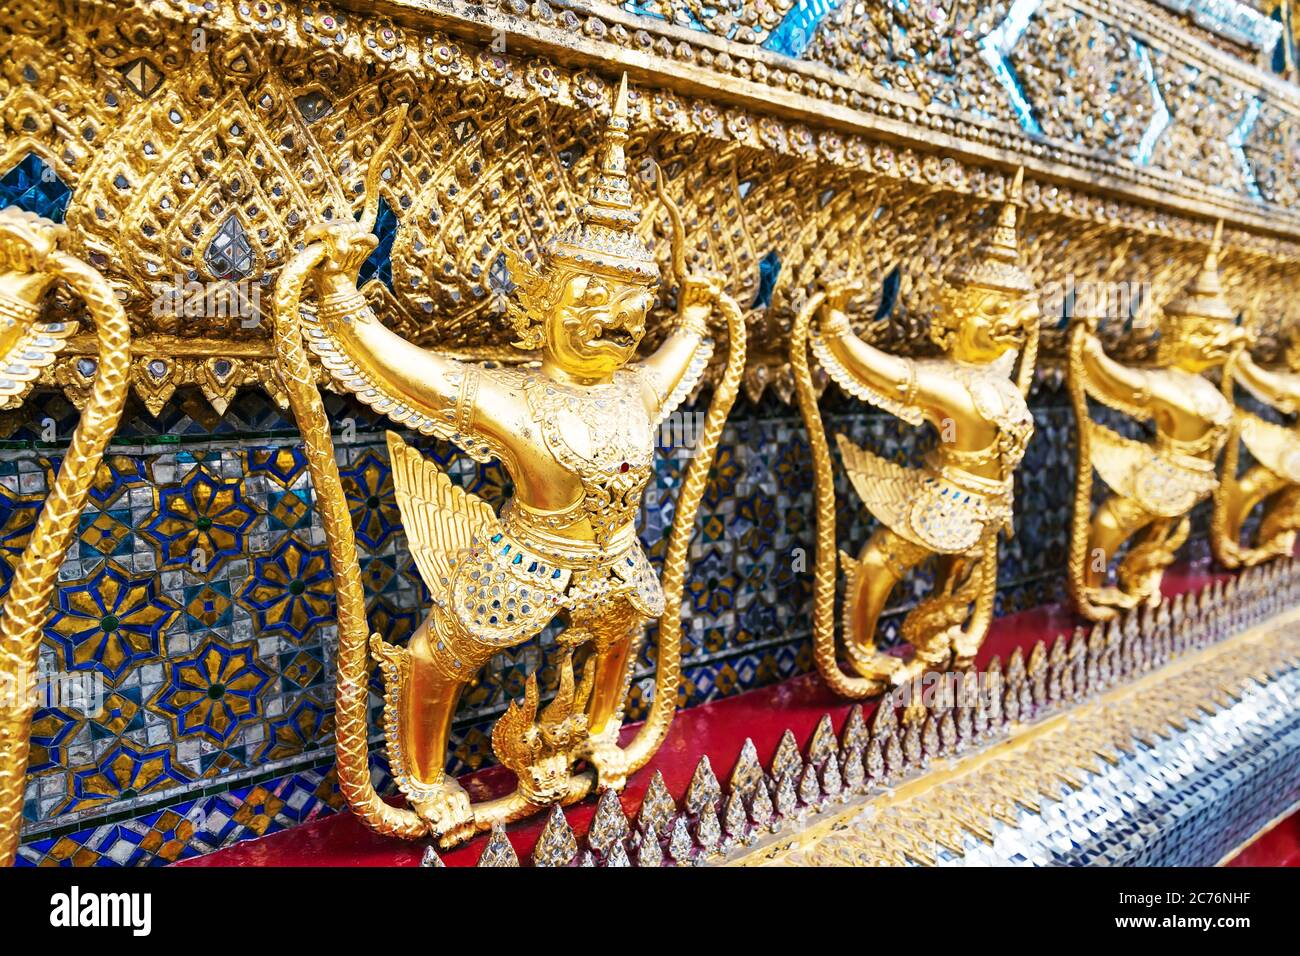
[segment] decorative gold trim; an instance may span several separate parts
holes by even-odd
[[[1020,794],[1037,805],[1052,800],[1062,782],[1077,790],[1104,762],[1112,762],[1135,741],[1158,737],[1201,716],[1207,701],[1222,693],[1237,698],[1244,683],[1264,679],[1275,669],[1294,666],[1300,654],[1300,611],[1294,611],[1228,640],[1184,657],[1155,672],[1045,720],[1011,727],[1010,738],[971,756],[933,762],[925,775],[872,798],[860,797],[843,809],[824,815],[792,837],[773,836],[733,856],[727,863],[742,865],[875,865],[899,862],[896,853],[923,864],[926,844],[954,849],[944,824],[984,840],[1006,794]]]
[[[1061,797],[1061,786],[1079,790],[1102,761],[1113,764],[1137,742],[1152,743],[1239,699],[1244,686],[1300,665],[1300,638],[1293,636],[1300,612],[1292,608],[1300,592],[1300,562],[1289,560],[1254,568],[1166,601],[1156,610],[1127,611],[1109,623],[1037,643],[1029,654],[1018,648],[1004,665],[996,657],[976,680],[959,683],[952,694],[925,694],[921,684],[907,688],[906,702],[887,697],[867,721],[859,704],[850,707],[837,737],[830,714],[824,714],[804,749],[787,729],[767,767],[760,765],[753,742],[744,741],[724,789],[704,755],[684,796],[675,799],[656,770],[634,819],[627,818],[618,799],[602,798],[585,837],[577,837],[561,812],[554,811],[532,855],[535,865],[568,866],[759,865],[848,834],[862,843],[851,862],[929,863],[936,845],[960,853],[969,836],[989,842],[993,820],[1016,826],[1022,810],[1040,814],[1044,802]],[[495,827],[479,866],[520,865],[501,829]],[[850,832],[842,824],[855,814],[872,814],[869,825]],[[907,823],[885,827],[878,817],[907,809]]]

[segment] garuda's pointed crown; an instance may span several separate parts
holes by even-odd
[[[1218,270],[1218,255],[1220,250],[1223,223],[1220,219],[1216,226],[1212,243],[1198,273],[1181,294],[1164,307],[1165,314],[1176,321],[1191,320],[1214,320],[1234,322],[1236,314],[1225,300]]]
[[[1032,291],[1034,287],[1030,277],[1020,264],[1017,230],[1017,208],[1023,205],[1023,166],[1017,171],[995,225],[979,246],[972,257],[964,261],[948,275],[954,283],[1021,294]]]
[[[607,274],[620,279],[650,283],[659,279],[659,269],[651,251],[636,231],[642,215],[634,205],[627,170],[625,146],[628,139],[628,100],[627,77],[623,74],[602,144],[596,178],[587,201],[578,213],[578,221],[549,244],[545,254],[552,264],[574,266]]]

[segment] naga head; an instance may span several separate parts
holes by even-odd
[[[516,774],[521,795],[534,805],[543,806],[558,802],[567,792],[573,754],[588,737],[588,721],[584,710],[594,683],[594,656],[587,660],[581,683],[575,687],[571,650],[566,649],[561,665],[559,689],[551,704],[537,717],[539,697],[536,674],[530,675],[525,686],[525,700],[523,706],[514,701],[492,729],[493,749],[501,763]]]
[[[540,273],[514,255],[507,259],[520,304],[512,310],[512,321],[519,338],[516,344],[524,349],[541,349],[546,362],[573,378],[586,382],[605,380],[632,359],[644,333],[647,313],[653,304],[660,273],[655,258],[636,230],[641,217],[633,203],[623,147],[628,139],[627,82],[624,76],[608,123],[594,185],[577,221],[547,246]]]
[[[28,333],[40,319],[42,299],[58,275],[46,262],[67,235],[65,227],[16,207],[8,207],[0,211],[0,366],[7,366],[17,357],[10,354],[20,348]]]
[[[1224,364],[1236,348],[1246,340],[1246,331],[1234,323],[1235,314],[1224,298],[1219,276],[1217,258],[1219,253],[1222,225],[1221,219],[1216,228],[1212,245],[1197,275],[1181,294],[1164,308],[1164,319],[1159,346],[1158,360],[1161,365],[1174,366],[1195,374]]]
[[[46,259],[57,250],[59,244],[67,235],[66,227],[17,207],[11,206],[0,211],[0,270],[26,273],[43,271]]]
[[[1016,209],[1021,205],[1022,167],[1016,173],[1008,198],[989,237],[981,244],[971,258],[962,262],[949,274],[942,307],[937,310],[930,327],[930,337],[948,356],[963,362],[985,364],[1024,343],[1029,324],[1038,321],[1040,312],[1032,281],[1021,265],[1016,227]]]

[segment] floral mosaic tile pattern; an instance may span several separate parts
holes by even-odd
[[[340,806],[332,775],[333,592],[328,555],[296,428],[266,396],[246,392],[220,417],[197,395],[181,392],[156,419],[133,403],[104,463],[65,564],[42,646],[42,667],[52,675],[81,677],[76,694],[51,699],[36,717],[22,862],[140,864],[174,860],[297,823]],[[807,438],[797,410],[769,401],[738,405],[723,436],[701,509],[689,576],[680,706],[692,706],[811,670],[810,617],[813,529]],[[401,642],[418,624],[428,597],[406,547],[395,500],[382,423],[348,399],[330,395],[329,410],[338,430],[338,457],[360,550],[372,629]],[[1017,481],[1016,536],[1003,546],[998,614],[1062,598],[1073,473],[1072,416],[1064,394],[1049,389],[1033,398],[1037,429]],[[62,397],[44,393],[0,421],[0,587],[7,587],[62,451],[40,440],[47,418],[66,441],[77,415]],[[542,639],[498,656],[461,703],[450,748],[457,774],[492,763],[490,726],[535,670],[546,688],[554,685],[550,631]],[[829,427],[908,464],[932,437],[830,391],[824,402]],[[661,561],[689,448],[664,448],[646,498],[641,534],[653,561]],[[477,465],[444,443],[406,436],[466,488],[499,505],[510,493],[509,477],[499,464]],[[859,549],[876,527],[840,474],[838,522],[841,548]],[[882,624],[882,642],[895,641],[902,617],[929,585],[924,571],[899,589]],[[643,716],[653,684],[653,632],[642,646],[628,709],[630,720]],[[376,731],[375,774],[387,780]],[[373,678],[372,720],[380,709],[378,675]],[[1202,515],[1194,546],[1204,551]]]

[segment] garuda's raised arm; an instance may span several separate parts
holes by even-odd
[[[861,289],[857,283],[840,281],[829,285],[821,311],[820,329],[812,338],[812,350],[828,374],[848,393],[882,408],[912,424],[921,424],[922,412],[917,403],[919,399],[916,366],[911,360],[885,352],[869,344],[854,333],[845,309],[850,298]]]
[[[277,291],[277,308],[297,312],[303,299],[313,302],[316,310],[299,314],[307,343],[336,381],[376,411],[419,432],[451,440],[477,460],[503,456],[507,450],[501,438],[509,435],[517,404],[505,383],[484,374],[482,366],[425,350],[384,327],[357,286],[359,270],[378,243],[372,232],[378,211],[380,181],[384,160],[398,140],[406,116],[403,106],[384,140],[374,152],[365,181],[365,204],[360,220],[325,223],[308,229],[305,248],[288,264]],[[302,295],[309,280],[313,282],[313,296]]]
[[[1089,326],[1079,333],[1084,337],[1079,352],[1086,379],[1087,391],[1100,401],[1136,417],[1149,418],[1151,398],[1147,375],[1145,371],[1122,364],[1109,357],[1093,328]]]
[[[517,405],[499,380],[483,373],[481,366],[425,350],[392,332],[381,323],[356,285],[358,271],[376,244],[365,216],[359,222],[323,225],[308,232],[308,240],[319,242],[324,256],[315,274],[317,311],[314,317],[303,317],[309,346],[320,356],[322,363],[342,385],[375,409],[422,432],[449,439],[478,459],[504,454],[503,441],[510,433],[509,410]]]
[[[669,335],[654,353],[637,363],[652,394],[648,396],[656,423],[663,421],[693,390],[703,374],[713,353],[714,344],[707,328],[714,308],[739,316],[739,308],[735,300],[723,292],[724,277],[709,273],[687,273],[685,262],[684,229],[678,208],[666,191],[662,170],[656,170],[658,195],[671,220],[673,241],[672,252],[673,273],[679,282],[677,320]]]
[[[1293,414],[1300,411],[1300,378],[1292,373],[1271,371],[1256,364],[1244,348],[1230,362],[1229,369],[1235,380],[1262,401],[1285,414]]]
[[[699,381],[713,353],[713,342],[708,333],[707,324],[715,307],[722,309],[735,308],[734,300],[722,294],[722,278],[714,275],[692,275],[685,279],[679,291],[680,300],[676,324],[661,346],[651,355],[637,363],[652,394],[648,396],[655,422],[661,422],[686,399]]]

